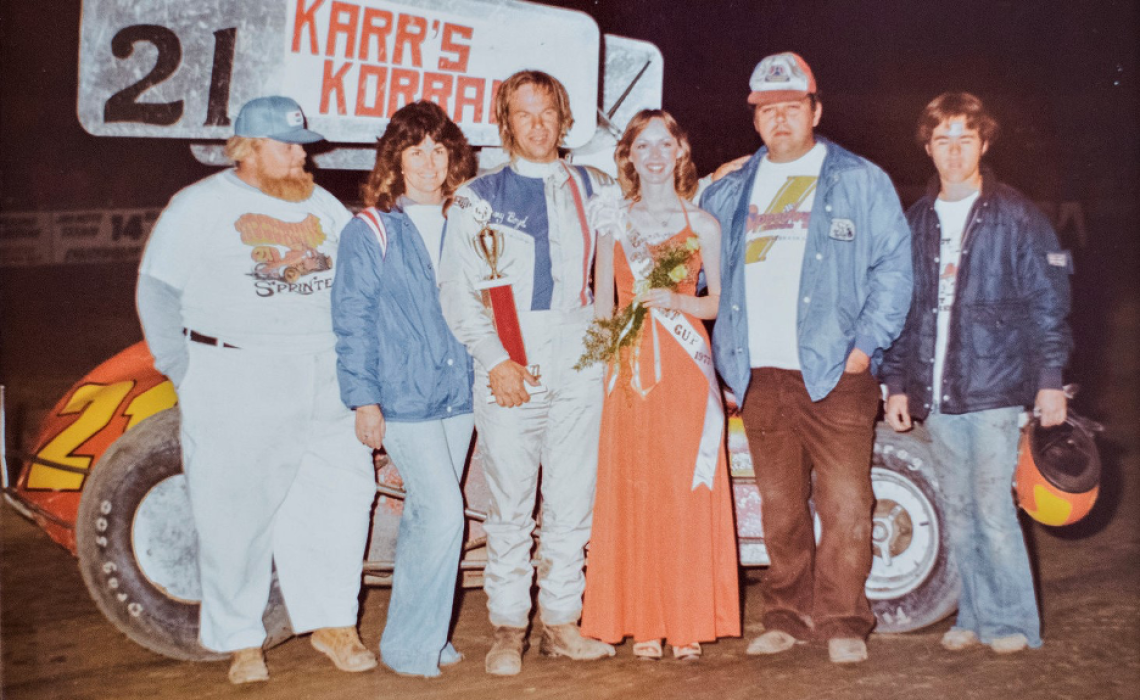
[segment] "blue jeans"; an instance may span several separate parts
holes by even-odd
[[[460,483],[473,432],[474,421],[472,413],[445,419],[420,422],[387,422],[384,446],[403,479],[406,495],[398,532],[393,583],[387,618],[380,645],[382,661],[396,673],[429,677],[440,676],[439,665],[454,663],[461,658],[448,641],[465,520],[463,499]]]
[[[1029,559],[1010,485],[1016,464],[1019,435],[1018,423],[1022,408],[1010,407],[955,415],[932,413],[925,422],[933,442],[933,452],[945,525],[962,580],[961,594],[955,628],[974,632],[984,644],[1013,634],[1024,634],[1032,648],[1041,647],[1040,622]]]

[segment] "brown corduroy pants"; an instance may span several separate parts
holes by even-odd
[[[871,373],[843,374],[837,386],[822,401],[811,402],[800,372],[773,368],[752,369],[751,382],[741,410],[762,502],[762,524],[771,564],[763,578],[765,629],[784,631],[799,639],[865,638],[875,623],[864,589],[872,563],[871,532],[873,501],[870,470],[874,423],[879,403],[879,387]],[[816,545],[808,502],[812,498],[821,522],[821,538]]]

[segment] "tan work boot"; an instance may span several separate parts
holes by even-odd
[[[258,647],[251,647],[234,651],[231,656],[231,663],[228,673],[229,681],[233,684],[240,684],[267,681],[269,676],[262,649]]]
[[[317,629],[311,634],[311,644],[313,648],[327,655],[338,669],[347,672],[361,672],[371,670],[377,666],[377,657],[363,645],[354,626],[332,627]]]
[[[520,673],[522,664],[522,656],[527,646],[527,629],[503,626],[494,626],[493,631],[493,641],[492,646],[485,658],[485,670],[487,674],[502,676],[512,676]]]
[[[540,648],[540,654],[551,657],[564,656],[574,660],[595,660],[610,656],[614,656],[616,652],[612,645],[596,640],[583,637],[580,633],[578,625],[574,623],[565,623],[557,625],[544,624]]]

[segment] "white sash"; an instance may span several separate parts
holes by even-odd
[[[653,334],[655,379],[661,381],[661,363],[659,349],[658,325],[664,328],[686,352],[705,376],[708,387],[704,420],[691,489],[695,490],[701,483],[712,490],[717,467],[717,461],[724,428],[724,414],[719,395],[710,346],[682,312],[672,310],[650,309],[650,330]],[[635,288],[644,282],[653,268],[654,260],[646,245],[635,245],[630,238],[628,225],[617,237],[623,248],[635,280]],[[639,360],[634,361],[632,387],[644,396],[649,391],[641,389]],[[611,391],[618,375],[615,370],[608,387]],[[629,332],[627,328],[620,332],[623,336]],[[641,301],[636,297],[633,303]]]

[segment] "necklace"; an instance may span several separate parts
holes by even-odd
[[[671,237],[676,232],[668,228],[670,220],[674,217],[674,211],[667,210],[662,214],[655,214],[651,212],[644,206],[644,202],[640,202],[641,206],[637,210],[640,215],[651,224],[653,228],[648,232],[641,232],[642,239],[654,244],[658,243]],[[636,205],[631,205],[631,213]],[[683,207],[679,199],[676,201]]]

